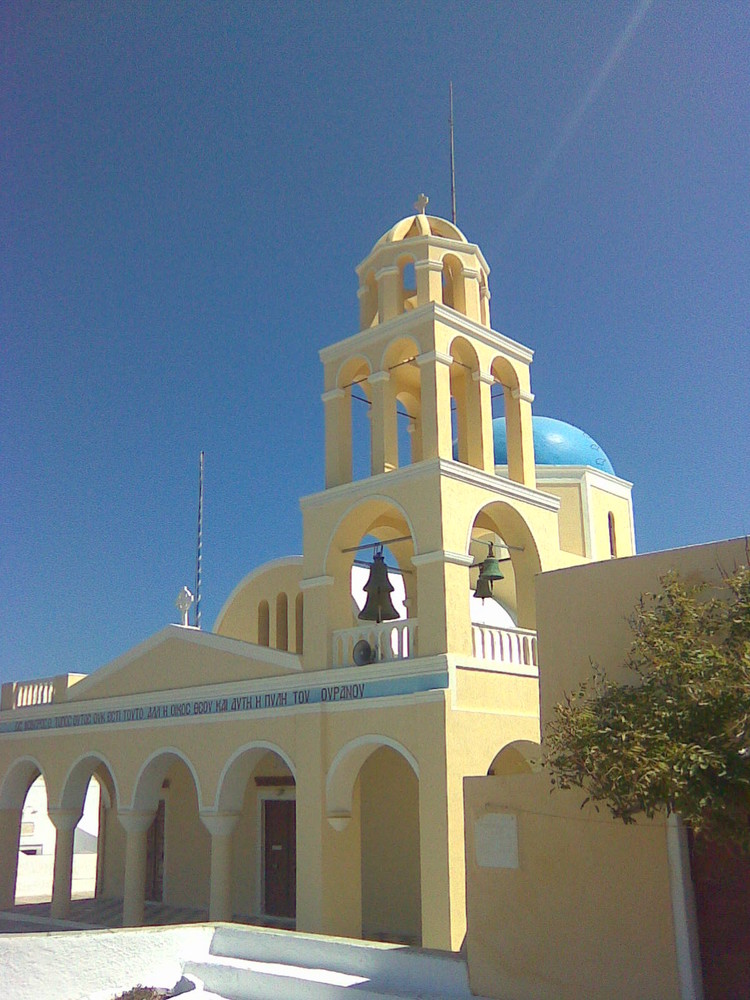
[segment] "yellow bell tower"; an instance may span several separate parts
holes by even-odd
[[[559,498],[536,488],[530,382],[531,350],[490,328],[489,268],[480,249],[448,221],[425,214],[426,198],[419,196],[420,213],[401,220],[381,237],[359,267],[360,330],[355,335],[323,349],[326,465],[326,490],[301,501],[304,516],[305,670],[349,664],[358,626],[352,615],[350,575],[354,549],[365,535],[387,542],[405,578],[408,624],[386,623],[391,635],[385,644],[397,656],[476,655],[470,610],[470,569],[484,551],[478,540],[494,538],[507,562],[507,574],[499,590],[518,627],[534,629],[533,574],[582,560],[561,550],[558,527]],[[370,476],[353,480],[352,404],[357,395],[368,403],[370,423]],[[492,386],[501,387],[507,431],[507,474],[496,475],[493,441]],[[398,414],[408,418],[411,452],[399,447]]]

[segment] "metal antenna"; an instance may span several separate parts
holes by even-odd
[[[453,92],[452,81],[449,82],[450,108],[449,126],[450,128],[450,159],[451,181],[452,222],[456,226],[456,203],[455,180],[454,138],[453,103]]]
[[[195,602],[194,623],[196,628],[201,629],[201,611],[200,607],[201,593],[202,545],[203,487],[204,459],[204,452],[201,450],[199,461],[198,517],[197,526],[197,541],[196,564],[195,591]]]

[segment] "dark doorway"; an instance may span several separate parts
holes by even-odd
[[[698,835],[690,837],[691,872],[694,884],[704,983],[705,1000],[747,1000],[750,989],[750,856],[742,854],[739,849],[721,845]]]
[[[154,819],[147,833],[146,883],[145,888],[145,897],[146,901],[163,902],[164,853],[165,831],[165,801],[160,799]]]
[[[279,800],[269,799],[264,801],[264,913],[269,916],[293,919],[296,915],[296,802],[292,800]]]

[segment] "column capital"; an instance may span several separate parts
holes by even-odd
[[[534,394],[518,388],[514,388],[511,393],[513,399],[519,400],[532,404],[535,398]]]
[[[491,372],[486,372],[480,370],[472,372],[472,379],[477,382],[491,385],[495,383],[495,379]]]
[[[388,382],[390,379],[390,373],[384,370],[382,371],[373,372],[367,379],[368,384],[376,384]]]
[[[137,833],[147,831],[153,821],[155,815],[155,811],[128,810],[119,810],[117,816],[119,821],[127,833]]]
[[[378,282],[385,276],[398,275],[399,273],[399,268],[394,265],[389,265],[381,268],[375,273],[375,277]]]
[[[427,259],[414,261],[415,270],[420,270],[437,271],[442,272],[443,268],[442,261],[438,261]]]
[[[82,809],[77,810],[73,809],[59,809],[53,808],[48,810],[48,815],[50,820],[58,831],[69,831],[75,829],[82,816]]]
[[[464,266],[463,269],[463,273],[464,277],[470,280],[478,280],[480,275],[480,270],[477,268],[472,268]]]
[[[229,836],[235,828],[240,814],[237,812],[227,812],[217,813],[199,812],[200,818],[212,837],[217,836],[222,837]]]
[[[449,366],[453,363],[453,359],[451,355],[434,350],[435,351],[426,352],[417,356],[415,360],[420,367],[431,363],[440,363]]]
[[[343,398],[345,395],[345,390],[338,387],[336,387],[321,394],[321,398],[324,403],[328,403],[330,401]]]

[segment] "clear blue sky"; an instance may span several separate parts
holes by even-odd
[[[176,618],[174,597],[193,580],[198,452],[206,451],[203,614],[209,627],[232,588],[253,566],[302,549],[298,497],[322,488],[322,382],[317,350],[357,331],[356,264],[424,190],[436,215],[450,215],[447,128],[448,79],[454,79],[459,225],[489,260],[493,326],[534,349],[535,413],[563,418],[587,430],[608,453],[618,474],[634,482],[637,540],[641,552],[749,533],[748,487],[750,187],[750,8],[744,2],[304,3],[46,3],[9,0],[0,10],[2,431],[0,672],[3,680],[94,669]]]

